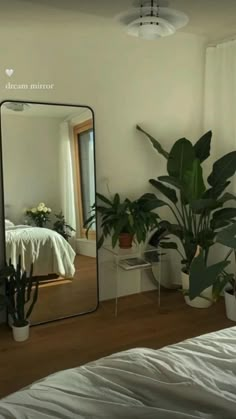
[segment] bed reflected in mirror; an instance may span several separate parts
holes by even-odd
[[[1,104],[1,122],[5,216],[5,230],[6,260],[16,266],[20,255],[22,269],[29,273],[32,262],[34,280],[39,282],[39,296],[30,319],[31,325],[55,320],[93,311],[97,308],[98,300],[97,257],[96,238],[96,224],[91,228],[87,239],[84,224],[95,201],[95,172],[94,127],[93,113],[90,108],[55,104],[22,103],[12,101]]]

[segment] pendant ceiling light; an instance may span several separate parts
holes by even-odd
[[[189,20],[187,15],[183,13],[167,7],[168,3],[160,0],[151,0],[147,1],[143,1],[135,2],[134,7],[127,12],[119,14],[116,19],[124,28],[129,35],[138,37],[149,40],[154,40],[166,36],[172,35],[179,29],[185,26]]]
[[[30,105],[26,103],[16,102],[7,102],[3,105],[8,109],[17,112],[22,112],[29,109],[30,107]]]

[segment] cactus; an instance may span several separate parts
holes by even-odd
[[[0,280],[6,280],[6,295],[1,297],[1,302],[5,301],[5,305],[7,306],[9,314],[12,316],[14,326],[18,327],[22,327],[28,324],[28,320],[38,299],[38,287],[39,283],[38,278],[34,284],[33,273],[33,263],[31,266],[30,273],[27,277],[27,273],[22,271],[21,266],[21,257],[20,255],[16,269],[12,264],[10,259],[9,263],[0,272]],[[27,311],[25,306],[31,301],[31,302]]]

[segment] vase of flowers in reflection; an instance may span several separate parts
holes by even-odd
[[[51,208],[47,207],[44,203],[38,203],[40,204],[36,207],[30,208],[31,209],[26,209],[25,213],[28,218],[38,227],[44,227],[47,223],[49,221],[51,212]]]

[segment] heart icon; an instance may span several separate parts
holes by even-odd
[[[6,69],[5,72],[7,76],[11,77],[13,75],[14,71],[13,69]]]

